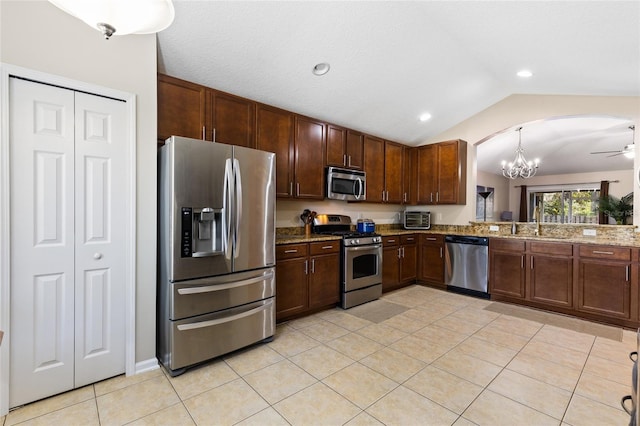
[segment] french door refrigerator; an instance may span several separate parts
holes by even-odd
[[[158,210],[158,325],[157,348],[158,358],[172,376],[181,374],[187,367],[263,340],[273,339],[275,326],[275,154],[242,147],[172,136],[158,152],[159,189]]]

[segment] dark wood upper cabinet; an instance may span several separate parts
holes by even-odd
[[[294,115],[287,111],[261,104],[257,104],[257,111],[256,129],[257,139],[257,149],[275,153],[276,163],[276,196],[282,198],[288,198],[293,197],[294,169],[293,165],[294,155],[293,139],[294,121]]]
[[[364,168],[364,138],[363,134],[351,130],[347,130],[346,143],[346,147],[347,167],[349,168],[361,170]]]
[[[210,89],[207,104],[207,115],[210,121],[206,128],[206,139],[222,143],[254,148],[256,147],[256,103],[252,101],[232,95]]]
[[[207,92],[205,87],[189,82],[168,76],[159,74],[157,87],[158,121],[158,141],[162,143],[172,135],[203,139],[203,130],[206,124],[205,117],[205,109]]]
[[[295,154],[294,168],[295,188],[295,197],[300,198],[324,200],[325,186],[324,162],[322,160],[325,156],[325,124],[309,118],[295,115],[295,134],[294,138]]]
[[[326,157],[326,165],[329,166],[341,167],[360,170],[363,169],[363,134],[331,124],[327,124]]]
[[[384,157],[384,140],[373,136],[364,135],[364,168],[366,175],[366,201],[371,202],[383,202],[384,190],[384,168],[385,164]]]
[[[417,157],[416,152],[416,148],[406,146],[404,147],[403,188],[403,204],[410,205],[417,205],[417,200],[416,163]]]
[[[466,160],[467,142],[460,140],[454,140],[418,147],[417,172],[417,204],[466,204]]]
[[[385,141],[384,146],[384,183],[385,191],[384,202],[399,204],[403,202],[404,195],[403,186],[403,176],[404,172],[403,168],[404,146],[400,144],[388,141]]]

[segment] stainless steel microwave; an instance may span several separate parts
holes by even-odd
[[[366,175],[364,171],[353,170],[334,167],[327,167],[327,189],[326,194],[327,198],[331,199],[351,201],[362,201],[366,200]]]

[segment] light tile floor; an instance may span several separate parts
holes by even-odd
[[[412,286],[383,296],[382,301],[402,305],[406,310],[377,324],[337,308],[279,325],[273,342],[258,345],[211,362],[172,379],[161,369],[130,377],[121,376],[24,406],[9,413],[0,423],[5,425],[123,425],[382,425],[623,425],[628,424],[628,417],[620,406],[621,396],[629,394],[631,365],[628,354],[636,348],[636,333],[628,330],[622,331],[622,342],[494,312],[484,309],[490,302],[419,286]]]

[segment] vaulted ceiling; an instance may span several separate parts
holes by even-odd
[[[512,94],[534,94],[640,96],[640,1],[337,1],[256,2],[234,1],[195,1],[175,0],[175,22],[158,34],[159,70],[167,74],[399,142],[418,145]],[[330,63],[330,71],[321,77],[312,74],[313,66],[323,62]],[[517,77],[516,73],[525,68],[534,73],[530,78]],[[417,118],[426,111],[432,119],[422,122]]]

